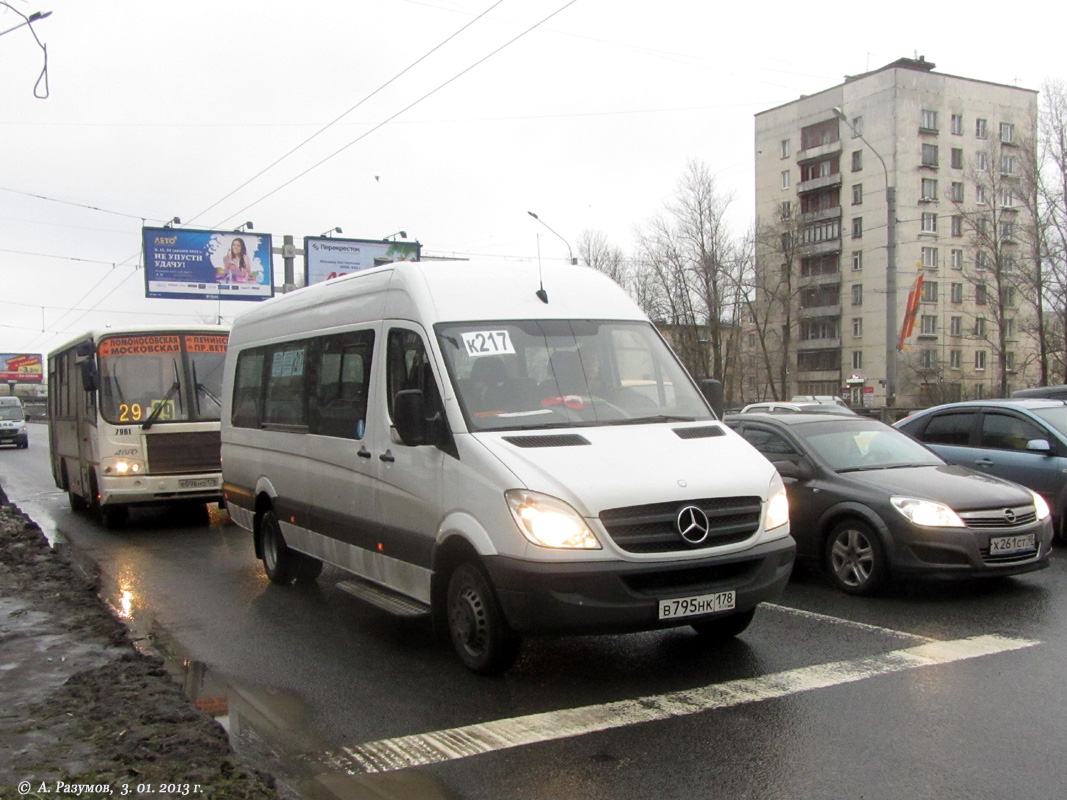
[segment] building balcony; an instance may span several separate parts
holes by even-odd
[[[839,139],[835,141],[814,146],[808,148],[797,152],[797,162],[801,163],[842,152],[843,146],[841,140]]]
[[[797,189],[798,194],[804,193],[841,185],[842,181],[842,174],[840,172],[829,175],[798,182]]]
[[[840,317],[842,312],[842,306],[838,303],[832,305],[808,307],[799,309],[799,318],[803,320],[821,317]]]
[[[821,242],[798,245],[798,253],[803,257],[809,257],[829,254],[841,252],[842,246],[840,239],[830,239]]]
[[[819,370],[806,370],[798,365],[797,366],[798,379],[810,382],[824,381],[831,382],[840,382],[842,379],[842,371],[840,367],[830,370],[821,369]]]
[[[802,349],[806,351],[834,349],[840,349],[842,345],[842,341],[840,337],[835,338],[807,339],[798,341],[798,349]]]
[[[800,226],[807,225],[827,220],[838,219],[842,218],[843,210],[841,206],[837,205],[832,207],[820,210],[802,213],[797,216],[797,221]]]

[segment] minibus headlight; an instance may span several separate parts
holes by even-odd
[[[580,514],[567,503],[551,496],[527,490],[508,490],[505,495],[508,506],[520,530],[531,543],[541,547],[560,549],[600,549],[601,545]]]
[[[786,491],[784,486],[779,486],[776,491],[773,491],[767,502],[764,529],[769,531],[782,526],[789,522],[789,512],[788,501]]]

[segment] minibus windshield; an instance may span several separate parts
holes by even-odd
[[[0,405],[0,420],[17,421],[24,421],[24,416],[22,406],[6,405]]]
[[[435,330],[469,430],[478,431],[639,424],[648,422],[706,420],[714,418],[700,392],[652,326],[646,322],[587,320],[529,320],[437,324]]]

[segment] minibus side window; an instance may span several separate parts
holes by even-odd
[[[235,427],[258,428],[262,419],[261,405],[263,382],[263,371],[264,355],[262,351],[246,351],[239,354],[236,370],[232,411],[232,423]]]
[[[307,426],[307,392],[305,388],[305,367],[307,351],[307,342],[289,343],[272,348],[268,355],[267,372],[267,383],[264,410],[264,422],[271,425]]]
[[[367,330],[323,337],[320,341],[314,394],[310,417],[309,433],[358,440],[364,433],[374,340],[374,331]]]
[[[393,419],[393,399],[399,391],[417,389],[423,392],[427,413],[431,414],[441,408],[441,400],[428,356],[421,337],[415,331],[400,329],[392,329],[389,333],[387,352],[387,386],[390,420]]]

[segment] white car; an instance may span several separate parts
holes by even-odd
[[[806,402],[833,405],[848,408],[848,405],[839,397],[831,395],[826,396],[822,395],[818,396],[814,395],[796,395],[791,398],[789,402]]]
[[[850,415],[855,415],[854,411],[844,405],[840,405],[816,402],[794,402],[769,401],[749,404],[742,408],[740,413],[759,413],[782,414],[805,413],[822,413]]]

